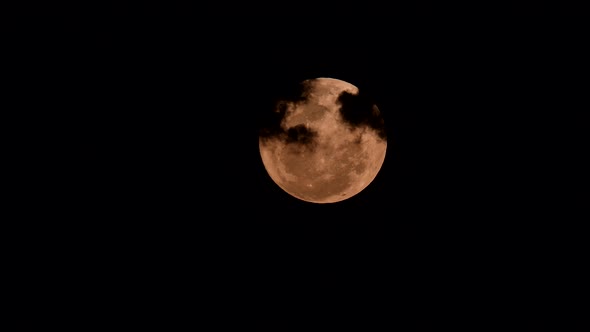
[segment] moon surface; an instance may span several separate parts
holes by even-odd
[[[268,174],[277,185],[290,195],[304,201],[315,203],[332,203],[342,201],[356,195],[366,188],[375,178],[382,166],[385,158],[387,141],[383,118],[377,106],[355,86],[347,82],[332,78],[316,78],[303,81],[278,100],[274,108],[264,120],[259,137],[259,148],[262,161]]]

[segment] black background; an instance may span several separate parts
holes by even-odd
[[[75,133],[68,145],[75,160],[68,167],[73,221],[59,223],[69,253],[101,292],[148,303],[155,298],[169,298],[178,305],[207,294],[207,311],[233,322],[263,329],[320,317],[326,322],[350,323],[366,312],[376,324],[436,326],[444,319],[464,321],[448,311],[490,314],[468,305],[474,303],[494,308],[500,317],[520,317],[552,294],[544,285],[556,271],[576,271],[576,255],[583,247],[575,233],[584,219],[575,208],[583,203],[581,179],[575,171],[582,168],[582,136],[588,129],[579,98],[587,88],[587,67],[577,35],[582,25],[574,21],[559,30],[545,20],[449,21],[420,16],[388,15],[302,16],[219,17],[151,15],[140,16],[117,15],[85,25],[67,41],[62,61],[72,115],[68,121]],[[337,204],[310,204],[291,197],[274,184],[263,167],[258,148],[258,129],[262,115],[273,107],[274,97],[287,85],[317,76],[343,79],[370,93],[384,115],[389,138],[385,164],[374,181],[360,194]],[[534,314],[523,320],[524,324],[540,324]]]

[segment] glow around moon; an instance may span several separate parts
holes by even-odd
[[[378,108],[353,85],[344,81],[330,78],[317,78],[304,81],[294,90],[278,101],[275,108],[261,128],[259,139],[259,149],[264,166],[272,180],[287,193],[301,200],[317,203],[330,203],[342,201],[358,194],[372,182],[381,168],[385,158],[387,142],[383,118]]]

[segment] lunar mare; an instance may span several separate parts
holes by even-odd
[[[277,105],[273,119],[262,128],[259,138],[259,150],[264,166],[272,180],[287,193],[301,200],[317,203],[334,203],[350,198],[363,190],[374,180],[384,161],[387,145],[387,141],[382,117],[377,106],[363,99],[358,88],[347,82],[330,78],[317,78],[302,82],[301,95],[295,100],[280,100]]]

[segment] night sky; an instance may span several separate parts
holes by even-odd
[[[566,115],[555,107],[576,109],[576,99],[563,97],[581,90],[563,77],[581,70],[576,60],[581,46],[522,25],[503,31],[485,25],[442,24],[425,19],[334,17],[325,21],[317,18],[238,19],[211,24],[192,17],[127,19],[122,15],[96,25],[86,37],[87,43],[75,74],[80,109],[75,144],[78,157],[76,205],[80,211],[77,237],[92,259],[106,259],[129,271],[157,266],[181,273],[187,279],[203,273],[246,296],[264,296],[270,311],[284,288],[290,296],[320,288],[334,296],[363,298],[368,301],[404,298],[404,309],[418,316],[420,298],[441,303],[451,296],[487,296],[520,289],[512,304],[539,297],[537,277],[554,257],[557,247],[564,252],[576,252],[577,241],[563,241],[565,225],[578,217],[567,206],[581,203],[581,197],[569,190],[571,172],[563,170],[563,164],[579,165],[576,145],[585,129],[580,112]],[[259,127],[283,87],[317,76],[344,80],[370,94],[384,116],[388,142],[385,164],[373,182],[362,193],[336,204],[314,204],[301,201],[282,191],[265,172],[258,149]],[[564,57],[555,47],[573,56]],[[563,129],[576,122],[572,130]],[[435,324],[418,320],[416,324]]]

